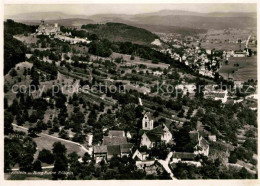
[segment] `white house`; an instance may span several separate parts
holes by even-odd
[[[145,130],[142,136],[140,146],[145,146],[149,149],[155,146],[156,143],[162,143],[160,142],[170,143],[168,142],[172,141],[172,135],[169,129],[165,124],[162,124],[146,132]]]
[[[204,93],[204,98],[207,99],[212,99],[216,101],[221,100],[222,103],[226,103],[227,102],[228,92],[227,90],[214,90],[210,91],[206,91],[202,92]]]
[[[138,159],[142,161],[146,160],[149,155],[145,152],[141,152],[137,149],[134,153],[132,157],[134,159]]]
[[[158,76],[160,76],[164,73],[160,71],[155,71],[154,70],[153,75]]]
[[[208,49],[206,51],[207,54],[211,55],[211,51],[212,50]]]
[[[232,56],[235,57],[246,57],[247,56],[247,52],[245,51],[232,51]]]
[[[190,139],[196,144],[194,148],[195,148],[194,154],[196,155],[201,154],[205,155],[203,156],[208,156],[209,154],[209,144],[206,139],[201,136],[200,135],[198,131],[190,131],[189,136],[190,134]]]

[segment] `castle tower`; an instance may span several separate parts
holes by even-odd
[[[43,26],[44,24],[44,20],[42,18],[41,23]]]

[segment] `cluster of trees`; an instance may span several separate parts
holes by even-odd
[[[92,41],[89,45],[89,53],[91,53],[91,54],[103,57],[109,57],[112,53],[111,47],[111,43],[106,39],[102,40],[96,41]]]
[[[160,38],[159,37],[149,31],[142,28],[139,28],[132,26],[120,23],[115,23],[109,22],[105,24],[94,24],[82,25],[81,29],[86,29],[89,33],[96,34],[97,34],[100,39],[104,39],[106,38],[111,41],[114,42],[121,41],[125,42],[140,43],[148,45],[156,39]]]
[[[35,60],[34,63],[34,67],[51,75],[51,79],[54,80],[57,76],[57,72],[58,72],[57,68],[55,64],[51,64],[37,60]]]
[[[36,28],[36,26],[31,26],[20,23],[14,22],[13,20],[7,19],[4,23],[4,74],[7,74],[10,69],[20,62],[25,61],[25,54],[28,49],[27,48],[24,44],[13,37],[14,35],[34,32]]]
[[[23,132],[13,132],[13,133],[12,137],[7,138],[7,136],[4,140],[4,167],[4,171],[6,172],[10,171],[12,167],[16,164],[19,164],[19,169],[22,171],[29,172],[34,170],[33,162],[36,149],[37,146],[35,142]]]
[[[205,157],[201,157],[202,159],[202,165],[201,167],[197,167],[193,165],[189,165],[182,163],[177,163],[173,168],[172,166],[174,176],[178,179],[256,179],[257,175],[254,175],[250,173],[244,168],[237,170],[230,171],[224,166],[220,163],[219,159],[214,160],[209,160]]]
[[[244,161],[249,162],[254,165],[258,164],[256,163],[258,162],[254,159],[253,158],[253,154],[256,153],[257,153],[257,145],[256,140],[251,140],[248,139],[244,142],[243,146],[235,148],[235,150],[230,153],[229,162],[232,163],[237,163],[237,160],[241,160]]]
[[[37,27],[36,25],[28,25],[21,23],[16,22],[10,19],[7,19],[4,23],[4,32],[8,33],[12,35],[23,34],[27,33],[31,33],[35,32],[35,31]]]
[[[25,45],[20,41],[14,38],[13,37],[11,34],[4,32],[4,74],[7,74],[11,68],[13,68],[16,64],[20,62],[25,61],[25,54],[27,49]]]

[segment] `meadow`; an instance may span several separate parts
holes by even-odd
[[[224,64],[220,69],[219,72],[224,78],[228,78],[228,73],[229,75],[229,77],[235,79],[233,80],[248,81],[248,79],[252,79],[257,80],[257,56],[253,56],[251,57],[235,58],[233,57],[229,58],[229,64],[227,65]],[[238,68],[234,66],[234,64],[239,64]]]

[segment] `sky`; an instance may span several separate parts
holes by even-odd
[[[60,12],[68,14],[77,15],[86,15],[105,14],[109,13],[120,14],[134,14],[154,12],[167,9],[168,10],[181,10],[199,12],[203,13],[214,12],[256,12],[257,8],[256,4],[249,3],[231,4],[195,4],[186,3],[182,4],[5,4],[4,9],[5,15],[14,15],[22,13],[39,12]]]

